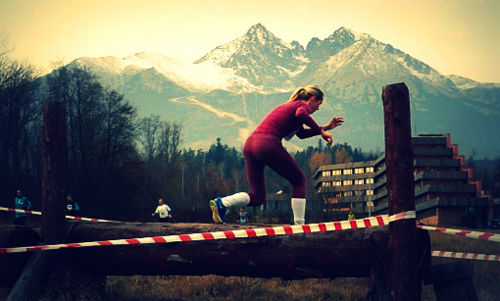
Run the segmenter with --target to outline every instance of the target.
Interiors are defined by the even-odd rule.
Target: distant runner
[[[291,183],[292,187],[291,203],[295,224],[305,224],[306,188],[306,178],[294,159],[284,148],[282,144],[282,139],[290,140],[295,135],[301,139],[319,135],[330,145],[333,140],[333,135],[326,132],[342,124],[344,120],[342,116],[334,116],[329,123],[320,127],[310,115],[319,109],[324,97],[324,93],[316,84],[297,89],[286,103],[279,105],[270,112],[247,139],[243,151],[250,190],[249,193],[241,192],[225,197],[219,197],[209,202],[212,212],[212,217],[215,223],[222,223],[229,207],[260,206],[266,202],[266,193],[264,167],[268,166]],[[304,128],[304,124],[309,128]]]
[[[151,216],[158,215],[158,221],[161,222],[165,222],[169,219],[167,218],[172,218],[171,211],[172,211],[170,207],[167,205],[163,203],[163,199],[160,198],[158,201],[158,205],[155,212]]]

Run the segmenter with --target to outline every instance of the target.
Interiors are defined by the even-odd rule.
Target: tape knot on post
[[[416,212],[414,211],[405,211],[407,212],[402,212],[389,216],[388,219],[389,223],[394,222],[399,220],[412,219],[416,219]]]

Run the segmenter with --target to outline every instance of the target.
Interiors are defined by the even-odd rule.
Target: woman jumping
[[[318,110],[323,101],[324,93],[317,85],[311,85],[297,89],[286,103],[279,105],[270,112],[247,139],[243,151],[248,181],[250,186],[250,193],[241,192],[225,197],[218,197],[210,202],[213,220],[217,223],[224,223],[224,218],[229,207],[260,206],[266,202],[266,193],[264,167],[268,166],[281,176],[288,180],[293,187],[291,199],[291,204],[295,224],[305,224],[306,188],[306,178],[294,159],[285,149],[282,144],[282,139],[290,140],[295,134],[300,140],[320,134],[329,146],[333,140],[333,135],[327,132],[343,123],[343,116],[334,116],[329,123],[324,126],[319,126],[310,115]],[[309,128],[304,128],[304,124]]]

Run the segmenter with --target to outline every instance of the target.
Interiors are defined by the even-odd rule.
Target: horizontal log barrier
[[[66,249],[71,267],[79,270],[94,270],[107,275],[201,275],[214,274],[226,276],[279,277],[287,279],[334,277],[367,277],[372,267],[387,259],[388,245],[388,226],[374,228],[279,236],[258,237],[242,239],[216,240],[162,244],[114,246],[95,248]],[[66,240],[67,243],[76,242],[168,235],[186,233],[198,233],[250,228],[250,226],[180,223],[172,224],[146,223],[104,224],[91,224],[73,223],[71,231]],[[423,235],[419,244],[430,254],[428,235]],[[7,258],[20,254],[3,254],[0,258]]]

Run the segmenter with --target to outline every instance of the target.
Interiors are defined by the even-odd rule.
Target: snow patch
[[[202,102],[198,100],[195,97],[191,96],[190,97],[184,98],[176,98],[170,99],[170,101],[179,103],[183,103],[196,105],[201,107],[205,109],[210,112],[214,113],[217,117],[222,118],[229,118],[236,122],[243,122],[247,119],[236,114],[223,111],[212,106],[208,104]]]
[[[175,83],[189,90],[196,91],[208,92],[215,89],[234,90],[242,92],[250,92],[259,91],[259,89],[250,83],[245,78],[238,76],[233,68],[225,68],[211,64],[195,64],[178,60],[162,55],[151,53],[138,53],[134,55],[120,59],[112,57],[92,58],[84,58],[76,60],[78,64],[86,65],[113,73],[120,73],[127,69],[134,68],[146,70],[149,69],[154,69]]]

